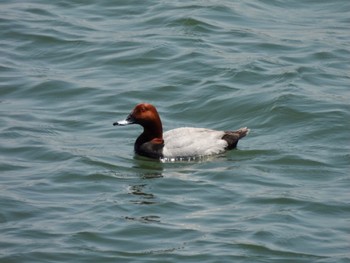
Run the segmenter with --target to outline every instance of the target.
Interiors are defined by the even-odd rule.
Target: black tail
[[[241,128],[235,131],[225,131],[225,133],[222,139],[227,141],[228,145],[225,149],[230,150],[236,148],[237,144],[240,139],[244,137],[249,133],[250,129],[249,129],[246,127],[242,128]]]

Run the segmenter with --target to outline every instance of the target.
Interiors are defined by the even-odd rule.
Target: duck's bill
[[[133,122],[128,120],[121,120],[123,121],[118,121],[112,124],[115,126],[123,126],[131,124],[133,124]]]
[[[135,120],[133,116],[131,115],[133,114],[129,114],[125,120],[118,121],[112,124],[115,126],[123,126],[133,124],[135,123]]]

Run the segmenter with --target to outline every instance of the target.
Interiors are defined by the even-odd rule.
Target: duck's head
[[[129,114],[125,120],[119,121],[118,121],[112,124],[115,126],[123,126],[131,124],[138,124],[142,126],[146,130],[152,131],[157,133],[157,135],[162,133],[162,124],[158,113],[156,109],[153,105],[146,103],[142,103],[137,105],[136,105],[132,112]]]

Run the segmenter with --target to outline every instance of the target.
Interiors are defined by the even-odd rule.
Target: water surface
[[[350,197],[349,193],[350,143],[350,63],[349,2],[345,0],[325,1],[250,1],[246,3],[235,1],[55,1],[21,1],[7,0],[0,3],[0,112],[1,116],[0,171],[0,262],[335,262],[350,262]],[[112,127],[113,122],[124,118],[139,101],[156,104],[166,130],[183,126],[201,127],[226,130],[248,126],[252,132],[240,142],[237,149],[221,155],[191,162],[162,163],[133,155],[133,142],[142,129],[136,126]]]

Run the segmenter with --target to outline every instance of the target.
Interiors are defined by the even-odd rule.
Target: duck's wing
[[[185,127],[183,128],[179,128],[165,132],[163,135],[164,142],[163,155],[165,158],[188,157],[210,155],[217,154],[223,152],[228,146],[227,140],[222,139],[226,132],[222,131],[219,131],[202,128],[195,128]]]

